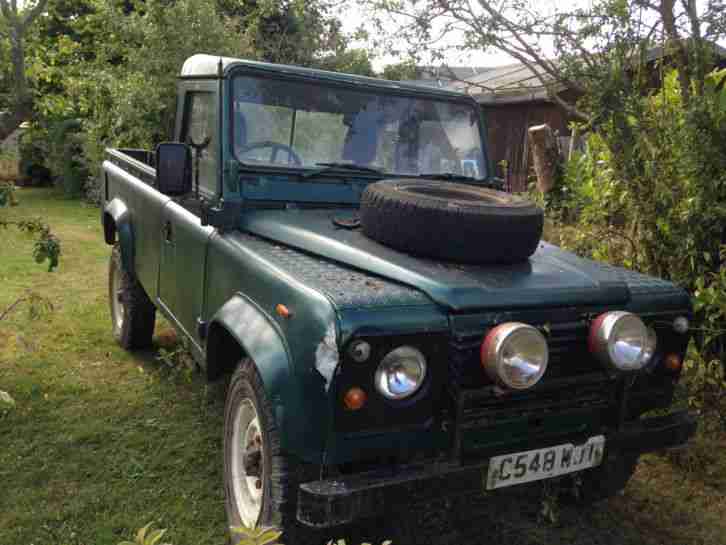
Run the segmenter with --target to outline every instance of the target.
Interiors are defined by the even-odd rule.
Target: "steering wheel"
[[[302,166],[302,160],[298,154],[291,147],[287,145],[271,141],[261,141],[259,142],[255,142],[248,144],[237,150],[237,154],[243,154],[256,149],[271,148],[271,153],[269,163],[275,163],[279,150],[288,153],[288,165],[291,159],[296,166]]]

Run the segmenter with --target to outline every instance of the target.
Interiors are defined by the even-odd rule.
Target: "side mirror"
[[[189,147],[185,144],[176,142],[165,142],[158,145],[156,149],[156,157],[157,187],[160,192],[170,196],[179,196],[191,192],[192,188],[191,163],[191,155]]]

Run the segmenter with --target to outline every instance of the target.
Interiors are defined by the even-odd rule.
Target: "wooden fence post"
[[[556,139],[550,126],[546,124],[535,126],[528,128],[528,134],[532,153],[534,169],[537,177],[537,187],[543,193],[547,193],[554,187],[556,180],[556,174],[560,161],[560,157]]]

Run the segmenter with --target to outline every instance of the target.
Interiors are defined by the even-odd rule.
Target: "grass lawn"
[[[31,260],[32,240],[13,231],[0,232],[0,311],[30,289],[52,301],[55,310],[33,321],[22,308],[0,324],[0,388],[10,393],[18,405],[12,410],[0,410],[0,545],[115,545],[149,522],[169,529],[166,540],[177,545],[222,545],[226,539],[223,502],[221,445],[223,389],[219,384],[207,385],[200,376],[173,369],[158,361],[156,352],[131,355],[118,348],[112,340],[107,305],[107,265],[109,248],[103,243],[97,208],[53,197],[49,190],[24,189],[17,192],[22,206],[1,212],[10,216],[43,216],[63,241],[63,253],[59,269],[51,274]],[[672,457],[646,455],[625,494],[593,508],[561,507],[557,523],[539,523],[536,509],[514,513],[515,508],[489,495],[484,502],[494,515],[488,530],[477,531],[479,538],[466,543],[726,544],[726,441],[722,435],[704,436],[674,465]],[[173,343],[173,334],[161,324],[157,329],[157,346]]]
[[[2,214],[43,215],[63,241],[63,253],[60,268],[51,274],[31,260],[32,240],[10,230],[0,233],[0,310],[30,289],[50,299],[55,310],[39,320],[31,320],[22,308],[0,324],[0,388],[10,393],[17,403],[16,409],[0,415],[0,545],[56,544],[114,545],[151,520],[170,529],[174,544],[222,544],[225,540],[221,454],[222,396],[213,386],[207,387],[201,376],[169,371],[152,352],[133,356],[120,349],[111,339],[107,300],[107,267],[109,248],[104,244],[99,225],[99,210],[76,202],[53,198],[47,190],[18,190],[21,205]]]

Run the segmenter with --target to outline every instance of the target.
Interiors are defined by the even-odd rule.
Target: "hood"
[[[487,309],[526,308],[579,305],[624,305],[630,300],[630,294],[626,283],[616,269],[588,260],[582,259],[542,241],[535,253],[527,262],[508,265],[472,265],[444,262],[409,255],[383,245],[364,236],[360,229],[344,229],[333,224],[332,219],[351,217],[354,212],[338,210],[246,210],[241,221],[241,229],[262,237],[419,289],[438,304],[457,312]]]

